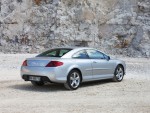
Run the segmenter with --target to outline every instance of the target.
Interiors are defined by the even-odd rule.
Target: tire
[[[123,80],[124,76],[124,70],[122,66],[120,65],[118,65],[115,70],[113,79],[111,79],[115,82],[121,82]]]
[[[44,84],[44,82],[42,81],[38,82],[32,81],[30,82],[35,86],[43,86]]]
[[[73,70],[68,74],[67,81],[64,85],[66,89],[71,90],[75,90],[80,86],[81,80],[81,76],[80,72],[76,70]]]

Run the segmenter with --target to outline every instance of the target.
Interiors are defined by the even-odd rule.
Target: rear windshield
[[[73,49],[52,49],[50,50],[49,50],[38,55],[37,57],[61,57]]]

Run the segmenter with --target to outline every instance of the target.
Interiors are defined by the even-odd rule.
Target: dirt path
[[[89,83],[84,83],[78,90],[74,91],[66,91],[66,89],[62,86],[64,85],[53,84],[49,84],[43,87],[35,87],[28,83],[21,81],[9,81],[1,82],[0,89],[0,112],[3,113],[67,113],[65,112],[72,113],[92,113],[90,112],[96,113],[100,113],[100,111],[103,113],[149,113],[150,111],[150,86],[149,81],[134,81],[126,79],[123,82],[119,83],[114,83],[107,81],[100,81]]]
[[[24,57],[20,55],[19,59],[15,59],[15,55],[7,55],[7,57],[0,56],[1,60],[0,61],[0,65],[2,73],[0,73],[0,113],[150,113],[150,73],[149,69],[150,65],[150,59],[131,59],[127,58],[123,59],[127,62],[127,74],[122,82],[118,83],[115,83],[108,80],[104,81],[100,81],[87,83],[82,84],[78,90],[74,91],[67,91],[62,85],[56,84],[48,84],[42,87],[36,87],[31,85],[30,82],[25,82],[19,78],[19,67]],[[11,61],[12,65],[11,66],[7,66]],[[11,59],[14,58],[14,60]]]

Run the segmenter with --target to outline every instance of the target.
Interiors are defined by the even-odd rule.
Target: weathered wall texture
[[[31,53],[38,52],[51,47],[66,46],[89,46],[98,48],[108,53],[113,54],[121,54],[131,56],[143,56],[150,57],[150,0],[32,0],[1,0],[0,27],[0,52],[6,53],[23,52],[29,52]]]

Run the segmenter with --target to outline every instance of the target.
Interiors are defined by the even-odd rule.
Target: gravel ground
[[[87,83],[83,83],[79,89],[74,91],[67,91],[62,85],[58,84],[48,84],[44,86],[40,87],[31,86],[30,82],[25,82],[21,79],[19,74],[20,66],[23,61],[26,57],[30,57],[35,55],[25,54],[18,54],[14,55],[8,54],[0,54],[0,71],[1,69],[0,78],[0,113],[71,113],[92,113],[90,112],[97,113],[150,113],[150,69],[149,71],[150,63],[150,59],[142,58],[119,58],[127,62],[127,73],[123,81],[119,83],[114,83],[109,80],[92,82]]]

